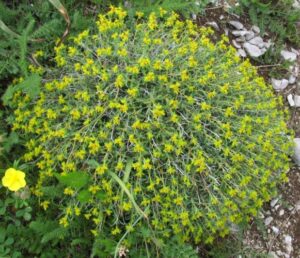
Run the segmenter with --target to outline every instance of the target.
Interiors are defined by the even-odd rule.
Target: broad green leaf
[[[83,172],[70,172],[65,175],[55,174],[56,177],[61,183],[73,188],[78,189],[82,188],[84,186],[88,183],[90,177],[87,173]]]

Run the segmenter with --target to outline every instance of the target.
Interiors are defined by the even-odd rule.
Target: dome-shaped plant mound
[[[180,21],[177,14],[153,13],[145,21],[138,12],[134,24],[125,22],[126,11],[113,7],[107,14],[99,16],[96,33],[84,31],[69,43],[56,48],[56,67],[45,71],[42,88],[38,97],[31,98],[19,92],[14,95],[15,111],[13,129],[24,133],[28,139],[26,146],[28,150],[24,157],[27,162],[36,161],[38,179],[34,191],[45,209],[58,199],[62,208],[60,223],[64,226],[71,226],[74,219],[90,220],[89,229],[94,235],[102,236],[119,241],[136,232],[147,231],[143,236],[155,235],[159,240],[174,236],[183,241],[212,242],[215,237],[227,235],[232,224],[240,223],[255,215],[264,202],[270,199],[278,182],[286,180],[289,144],[282,112],[276,108],[281,103],[247,60],[242,62],[232,47],[228,47],[226,36],[216,43],[212,43],[210,39],[213,33],[210,28],[199,28],[190,21]],[[56,195],[48,192],[55,186]],[[61,190],[61,197],[56,196]]]

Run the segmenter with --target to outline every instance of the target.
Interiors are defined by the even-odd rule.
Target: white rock
[[[280,52],[282,57],[286,60],[291,61],[295,61],[297,57],[298,56],[294,53],[289,51],[283,50]]]
[[[221,20],[225,19],[224,18],[224,15],[222,15],[218,18]]]
[[[246,40],[244,36],[241,36],[235,39],[237,40],[235,41],[240,42],[245,42],[245,40]]]
[[[261,48],[262,54],[263,54],[269,49],[266,48]]]
[[[237,40],[232,40],[232,42],[235,48],[236,48],[240,49],[241,47],[241,45],[240,44],[235,41]]]
[[[288,80],[285,79],[279,80],[272,78],[271,80],[273,88],[276,90],[281,90],[285,89],[288,85],[289,81],[288,83]]]
[[[300,201],[299,201],[295,204],[295,208],[297,212],[298,211],[300,210]]]
[[[279,234],[279,230],[280,231],[277,227],[273,226],[272,227],[272,232],[273,230],[274,234],[278,235],[276,234]]]
[[[280,251],[282,250],[277,250],[279,251],[276,251],[276,254],[280,256],[280,257],[285,256],[284,252]]]
[[[230,230],[232,233],[236,233],[240,232],[240,229],[238,225],[233,223],[231,223],[230,226]]]
[[[274,207],[277,203],[279,200],[278,198],[274,199],[270,202],[271,207]]]
[[[231,32],[233,33],[232,34],[235,36],[244,36],[248,34],[249,34],[249,32],[244,30],[239,31],[241,30],[235,30]]]
[[[284,238],[284,243],[286,244],[285,248],[287,252],[287,254],[291,254],[292,250],[293,250],[292,243],[292,237],[289,235],[285,235]]]
[[[296,77],[292,75],[289,77],[289,84],[294,84],[296,81]]]
[[[294,160],[299,167],[300,165],[300,138],[295,138],[294,141]]]
[[[300,68],[298,65],[294,67],[293,71],[293,75],[296,77],[300,76],[299,75],[299,72]]]
[[[252,57],[258,57],[262,55],[263,54],[261,50],[260,51],[259,47],[256,46],[246,42],[247,43],[243,43],[245,44],[243,45],[247,53]]]
[[[267,50],[265,42],[263,42],[257,45],[259,46],[257,47],[262,48],[266,48]]]
[[[297,50],[293,48],[291,48],[291,51],[297,55],[300,55],[300,49],[298,50]]]
[[[242,57],[247,57],[247,55],[245,51],[245,50],[242,49],[238,49],[238,54]]]
[[[197,19],[197,15],[194,13],[192,13],[192,19],[195,20]]]
[[[277,254],[274,252],[269,252],[268,255],[269,258],[279,258]]]
[[[236,28],[236,29],[241,30],[244,28],[244,25],[238,21],[229,21],[229,24]]]
[[[294,99],[292,94],[289,94],[287,97],[287,99],[289,103],[290,106],[292,107],[296,106],[295,105]]]
[[[253,32],[254,32],[258,34],[260,33],[260,28],[257,26],[253,25],[251,28]]]
[[[247,41],[248,41],[255,37],[255,33],[252,31],[248,31],[248,32],[245,36]]]
[[[263,219],[265,217],[263,213],[261,212],[260,211],[258,215],[259,217],[259,218]]]
[[[258,36],[259,37],[255,37],[250,40],[249,39],[249,43],[254,44],[252,45],[257,45],[257,46],[265,42],[263,40],[262,38]]]
[[[264,42],[265,44],[265,46],[267,49],[271,47],[273,44],[271,40],[266,41],[268,42]]]
[[[273,217],[267,217],[264,222],[267,227],[273,220]]]
[[[220,30],[219,25],[215,22],[207,22],[206,24],[219,31]]]
[[[300,2],[296,0],[295,0],[292,6],[293,7],[296,9],[300,9]]]
[[[294,95],[295,108],[296,107],[300,107],[300,95]]]
[[[284,210],[282,208],[279,212],[279,216],[283,216],[284,214]]]

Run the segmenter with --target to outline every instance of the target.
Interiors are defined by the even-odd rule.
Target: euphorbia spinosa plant
[[[120,245],[132,250],[134,244],[126,238],[145,227],[152,233],[144,235],[146,243],[154,239],[168,240],[172,235],[182,242],[186,241],[212,243],[216,237],[228,235],[232,223],[236,224],[249,220],[276,191],[276,184],[287,180],[288,154],[290,147],[282,111],[276,108],[282,105],[282,100],[274,96],[271,89],[257,73],[256,69],[247,60],[241,61],[233,48],[228,46],[228,39],[225,35],[215,45],[210,39],[213,32],[210,28],[198,27],[189,20],[181,21],[176,13],[169,14],[163,10],[144,19],[142,13],[137,13],[134,25],[128,25],[126,11],[113,6],[107,14],[98,16],[97,32],[84,31],[67,44],[56,47],[56,67],[45,69],[40,94],[33,98],[20,91],[13,95],[14,117],[13,128],[27,136],[27,152],[22,159],[26,162],[36,162],[38,181],[33,190],[46,210],[54,201],[42,190],[48,186],[57,186],[57,191],[64,185],[61,193],[60,224],[65,227],[71,226],[78,216],[91,221],[89,230],[95,237],[113,239]]]

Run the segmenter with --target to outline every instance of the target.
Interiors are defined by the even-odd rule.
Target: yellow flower
[[[19,170],[17,170],[13,168],[10,168],[6,170],[5,175],[2,179],[2,182],[3,186],[7,187],[10,191],[17,191],[21,188],[25,187],[26,185],[25,177],[25,173]]]

